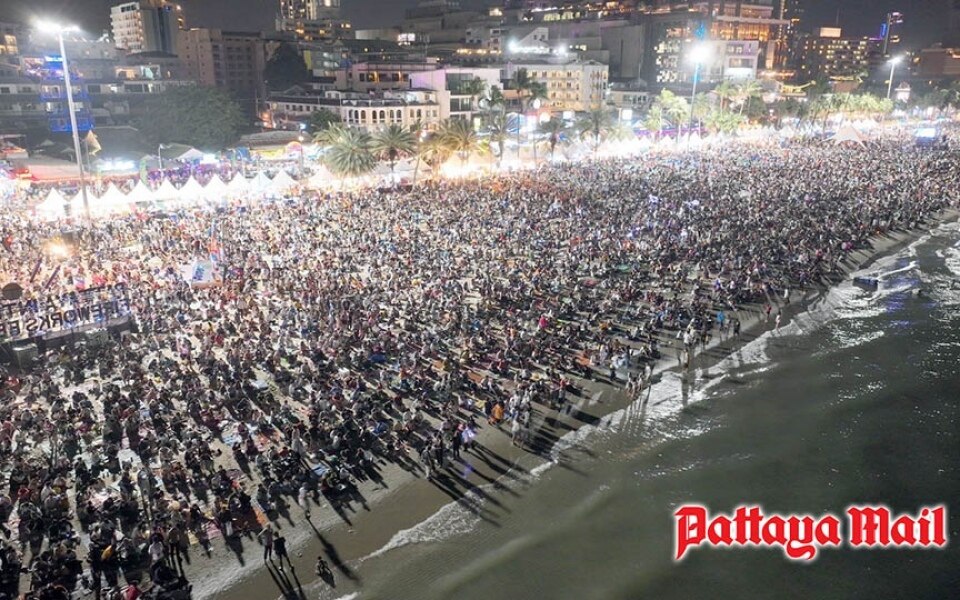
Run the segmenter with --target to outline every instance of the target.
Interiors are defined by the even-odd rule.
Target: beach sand
[[[336,590],[327,590],[321,582],[321,598],[343,598],[362,590],[364,571],[359,559],[388,551],[390,547],[418,541],[414,532],[406,532],[453,502],[482,519],[491,519],[498,505],[497,494],[517,493],[504,484],[532,479],[530,474],[546,468],[552,462],[562,466],[574,460],[568,442],[556,447],[557,441],[630,404],[631,400],[619,385],[573,378],[583,392],[571,415],[563,415],[537,404],[531,426],[536,440],[533,452],[512,445],[508,426],[499,429],[484,425],[479,431],[478,441],[486,450],[464,454],[460,477],[447,477],[434,484],[393,464],[381,465],[382,482],[363,482],[358,486],[362,496],[338,514],[328,505],[312,507],[311,520],[305,519],[301,508],[292,503],[289,519],[281,517],[274,525],[288,539],[293,570],[288,567],[283,573],[267,568],[262,559],[262,547],[251,534],[226,549],[222,539],[214,540],[211,557],[204,556],[197,545],[191,548],[191,564],[185,567],[197,600],[217,599],[226,600],[318,597],[314,588],[306,595],[301,591],[319,581],[313,570],[317,556],[323,555],[333,571]],[[774,319],[764,322],[761,305],[744,306],[732,316],[741,319],[742,331],[740,338],[715,339],[695,357],[689,370],[711,366],[774,327]],[[883,256],[896,252],[930,229],[958,218],[957,210],[949,210],[916,231],[900,231],[873,237],[871,248],[854,252],[844,266],[845,278]],[[782,328],[828,290],[839,279],[805,290],[792,292],[790,304],[781,306],[783,313]],[[666,369],[676,369],[675,340],[661,339],[662,358],[654,372],[654,382]]]

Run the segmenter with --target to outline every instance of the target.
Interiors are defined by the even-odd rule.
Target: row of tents
[[[88,202],[91,214],[104,215],[130,212],[134,205],[146,205],[161,204],[166,208],[180,208],[204,202],[215,203],[230,199],[245,199],[284,194],[300,184],[286,172],[282,170],[271,179],[262,170],[253,178],[249,179],[240,174],[236,175],[227,183],[216,174],[205,186],[191,176],[180,188],[165,178],[155,190],[141,180],[126,194],[111,182],[99,196],[88,189]],[[83,199],[80,191],[67,199],[59,189],[53,188],[36,208],[38,216],[47,220],[62,218],[67,214],[82,214],[84,210]]]

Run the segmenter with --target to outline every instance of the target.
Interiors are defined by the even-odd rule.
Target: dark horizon
[[[918,48],[939,40],[943,32],[949,0],[836,0],[832,1],[808,0],[803,29],[813,31],[822,26],[832,26],[838,22],[848,36],[878,35],[885,13],[896,9],[905,15],[903,36],[905,47]],[[0,9],[0,21],[30,22],[41,16],[78,24],[92,36],[109,30],[109,9],[119,0],[4,0]],[[273,28],[276,0],[181,0],[188,27],[206,27],[233,30],[269,30]],[[416,5],[417,0],[343,0],[343,14],[357,28],[377,28],[400,24],[406,9]],[[461,6],[477,7],[495,3],[482,0],[461,0]]]

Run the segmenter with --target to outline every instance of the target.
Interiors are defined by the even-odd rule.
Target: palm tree
[[[326,146],[330,146],[334,144],[343,136],[347,129],[347,127],[340,123],[332,123],[326,128],[316,132],[313,137],[314,142]]]
[[[537,99],[545,99],[547,96],[547,90],[545,85],[532,79],[526,68],[520,68],[516,70],[512,79],[513,87],[517,94],[519,105],[519,114],[517,122],[517,154],[519,162],[521,147],[521,136],[522,130],[520,122],[521,117],[525,114],[530,102],[532,102]]]
[[[714,92],[720,101],[720,111],[723,112],[731,100],[736,97],[737,93],[736,87],[728,80],[723,80],[714,90]]]
[[[505,116],[506,112],[506,101],[501,88],[496,86],[491,86],[487,92],[486,96],[487,110],[491,112],[499,112]]]
[[[342,177],[357,177],[372,171],[376,166],[377,161],[372,149],[372,138],[365,130],[348,128],[342,130],[338,138],[334,141],[326,155],[324,161],[331,172]]]
[[[562,119],[556,118],[552,118],[541,126],[541,130],[547,134],[551,161],[553,160],[556,147],[567,129],[567,125]]]
[[[498,154],[497,161],[498,169],[501,165],[505,149],[504,145],[509,133],[507,118],[504,113],[498,112],[490,115],[487,120],[486,128],[489,138],[490,145],[496,146]]]
[[[472,153],[480,150],[481,146],[479,138],[470,123],[462,120],[448,120],[442,124],[439,133],[439,137],[443,145],[452,152],[457,154],[461,161],[464,166]]]
[[[374,133],[371,139],[370,150],[376,157],[389,163],[391,172],[391,181],[395,181],[395,167],[398,160],[415,152],[417,141],[413,131],[397,124],[391,124]]]
[[[464,81],[460,84],[460,92],[471,97],[471,111],[475,111],[476,107],[477,99],[484,96],[486,89],[486,85],[484,81],[478,77],[473,78],[475,79]]]
[[[597,152],[601,142],[602,137],[609,133],[613,126],[612,118],[609,112],[601,108],[597,108],[584,114],[577,122],[577,130],[582,138],[591,138],[593,142],[593,151]]]
[[[760,82],[754,79],[740,84],[737,89],[737,96],[740,103],[739,113],[742,117],[745,108],[750,101],[761,96],[763,88]]]
[[[658,138],[661,136],[666,124],[665,112],[662,105],[661,105],[655,101],[651,106],[644,121],[644,125],[647,130],[656,132]]]

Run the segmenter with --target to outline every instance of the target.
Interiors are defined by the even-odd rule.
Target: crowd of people
[[[79,310],[90,288],[114,286],[109,294],[123,294],[135,331],[41,355],[37,364],[9,371],[0,405],[0,471],[9,484],[0,490],[0,598],[61,599],[82,586],[104,599],[119,593],[139,595],[148,581],[159,599],[190,596],[184,565],[194,546],[207,550],[215,539],[254,533],[263,545],[265,562],[278,556],[271,520],[291,506],[337,505],[338,498],[358,494],[358,482],[376,477],[388,461],[431,478],[454,468],[485,428],[499,427],[517,444],[536,452],[543,448],[530,415],[554,410],[568,412],[577,391],[598,381],[636,393],[650,384],[654,362],[666,354],[684,366],[715,336],[740,335],[740,314],[748,308],[774,317],[791,292],[822,284],[837,275],[850,253],[868,246],[873,235],[914,227],[958,201],[958,154],[881,144],[858,150],[809,144],[774,147],[735,146],[690,154],[602,160],[468,181],[427,183],[411,191],[310,195],[264,204],[232,204],[213,210],[144,214],[106,221],[48,225],[11,213],[1,218],[0,274],[23,288],[18,311]],[[199,263],[215,265],[215,276],[192,277]]]

